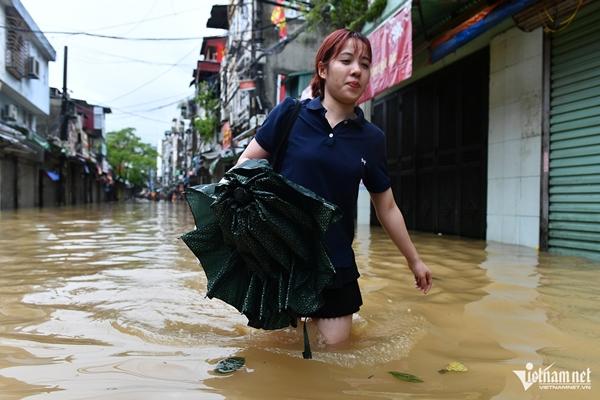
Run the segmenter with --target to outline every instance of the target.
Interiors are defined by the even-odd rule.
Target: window
[[[5,11],[6,15],[6,70],[17,79],[23,78],[26,74],[26,63],[29,57],[29,43],[24,39],[29,29],[14,7],[6,7]]]
[[[213,46],[208,46],[207,49],[207,53],[206,57],[208,61],[216,61],[217,57],[217,51],[215,47]]]

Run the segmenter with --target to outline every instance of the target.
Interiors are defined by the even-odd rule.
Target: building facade
[[[107,154],[105,122],[106,114],[112,113],[110,108],[91,104],[84,100],[78,99],[64,98],[62,92],[55,88],[50,88],[51,113],[42,130],[50,145],[50,149],[45,152],[43,169],[46,173],[40,184],[40,192],[42,193],[41,206],[72,205],[101,202],[114,199],[113,194],[114,181],[111,170],[106,158]]]
[[[323,32],[306,32],[306,25],[301,13],[292,4],[284,8],[277,3],[252,0],[233,0],[227,5],[214,5],[206,27],[227,30],[227,35],[203,38],[199,60],[194,70],[192,83],[196,89],[196,98],[182,103],[171,130],[166,132],[161,144],[159,180],[163,191],[170,194],[188,185],[218,181],[235,162],[271,109],[287,95],[299,96],[302,89],[307,86],[313,61],[305,56],[307,52],[314,53],[323,36]],[[271,21],[276,9],[281,11],[281,18],[277,24]],[[208,110],[211,95],[217,102],[216,110]],[[281,22],[285,23],[287,34],[282,35]],[[213,126],[208,119],[215,117],[217,122]],[[207,132],[207,125],[215,128]]]
[[[314,55],[324,35],[321,30],[309,31],[300,11],[295,6],[252,0],[234,0],[229,4],[228,34],[226,51],[221,68],[221,119],[229,123],[234,137],[252,131],[263,122],[267,113],[287,95],[299,95],[297,88],[308,82],[305,76],[303,82],[298,83],[298,75],[310,75],[314,67],[314,58],[305,56],[309,54]],[[279,24],[273,23],[274,12],[279,12],[281,16]],[[286,81],[297,89],[286,92]]]
[[[595,35],[599,34],[600,3],[590,2],[540,0],[488,3],[474,1],[455,9],[450,5],[429,9],[424,2],[413,3],[413,73],[411,78],[391,87],[364,105],[374,121],[387,133],[388,162],[396,199],[405,215],[409,229],[456,235],[550,250],[559,253],[600,258],[600,234],[596,228],[600,212],[600,204],[596,189],[600,176],[597,143],[600,137],[596,100],[599,96],[597,60],[600,56]],[[380,27],[406,2],[389,1],[380,21],[364,28],[367,35]]]
[[[212,162],[220,156],[222,151],[227,147],[223,142],[222,130],[219,130],[219,121],[220,65],[223,57],[226,37],[216,36],[203,38],[199,59],[192,75],[193,79],[190,84],[195,86],[195,96],[182,102],[178,106],[178,115],[173,119],[171,129],[166,131],[161,142],[159,177],[159,183],[164,196],[171,198],[174,192],[181,192],[185,186],[211,182],[213,173],[209,172]],[[213,110],[207,110],[207,102],[215,105]],[[215,121],[211,124],[206,124],[210,119]],[[206,132],[208,125],[213,126]]]
[[[43,34],[39,33],[39,29],[19,0],[2,0],[0,4],[0,20],[6,28],[0,30],[0,45],[2,49],[0,59],[0,210],[21,207],[31,207],[40,205],[39,183],[43,176],[41,169],[45,151],[49,149],[49,144],[39,132],[40,122],[49,116],[50,110],[48,75],[48,63],[55,60],[57,54]]]

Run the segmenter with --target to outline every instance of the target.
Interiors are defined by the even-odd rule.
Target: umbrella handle
[[[304,359],[312,359],[312,355],[308,333],[307,326],[307,318],[305,318],[303,322],[303,326],[304,346],[304,350],[302,354]]]

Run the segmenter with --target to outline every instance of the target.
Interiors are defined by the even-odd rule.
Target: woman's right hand
[[[426,295],[431,288],[432,284],[432,275],[430,270],[423,261],[419,260],[408,264],[410,268],[413,273],[415,280],[415,287],[421,290]]]

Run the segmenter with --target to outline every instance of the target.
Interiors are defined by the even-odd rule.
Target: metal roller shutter
[[[551,64],[550,143],[549,204],[549,250],[563,254],[587,256],[596,259],[600,259],[600,2],[595,2],[581,9],[572,24],[563,31],[552,34]]]

